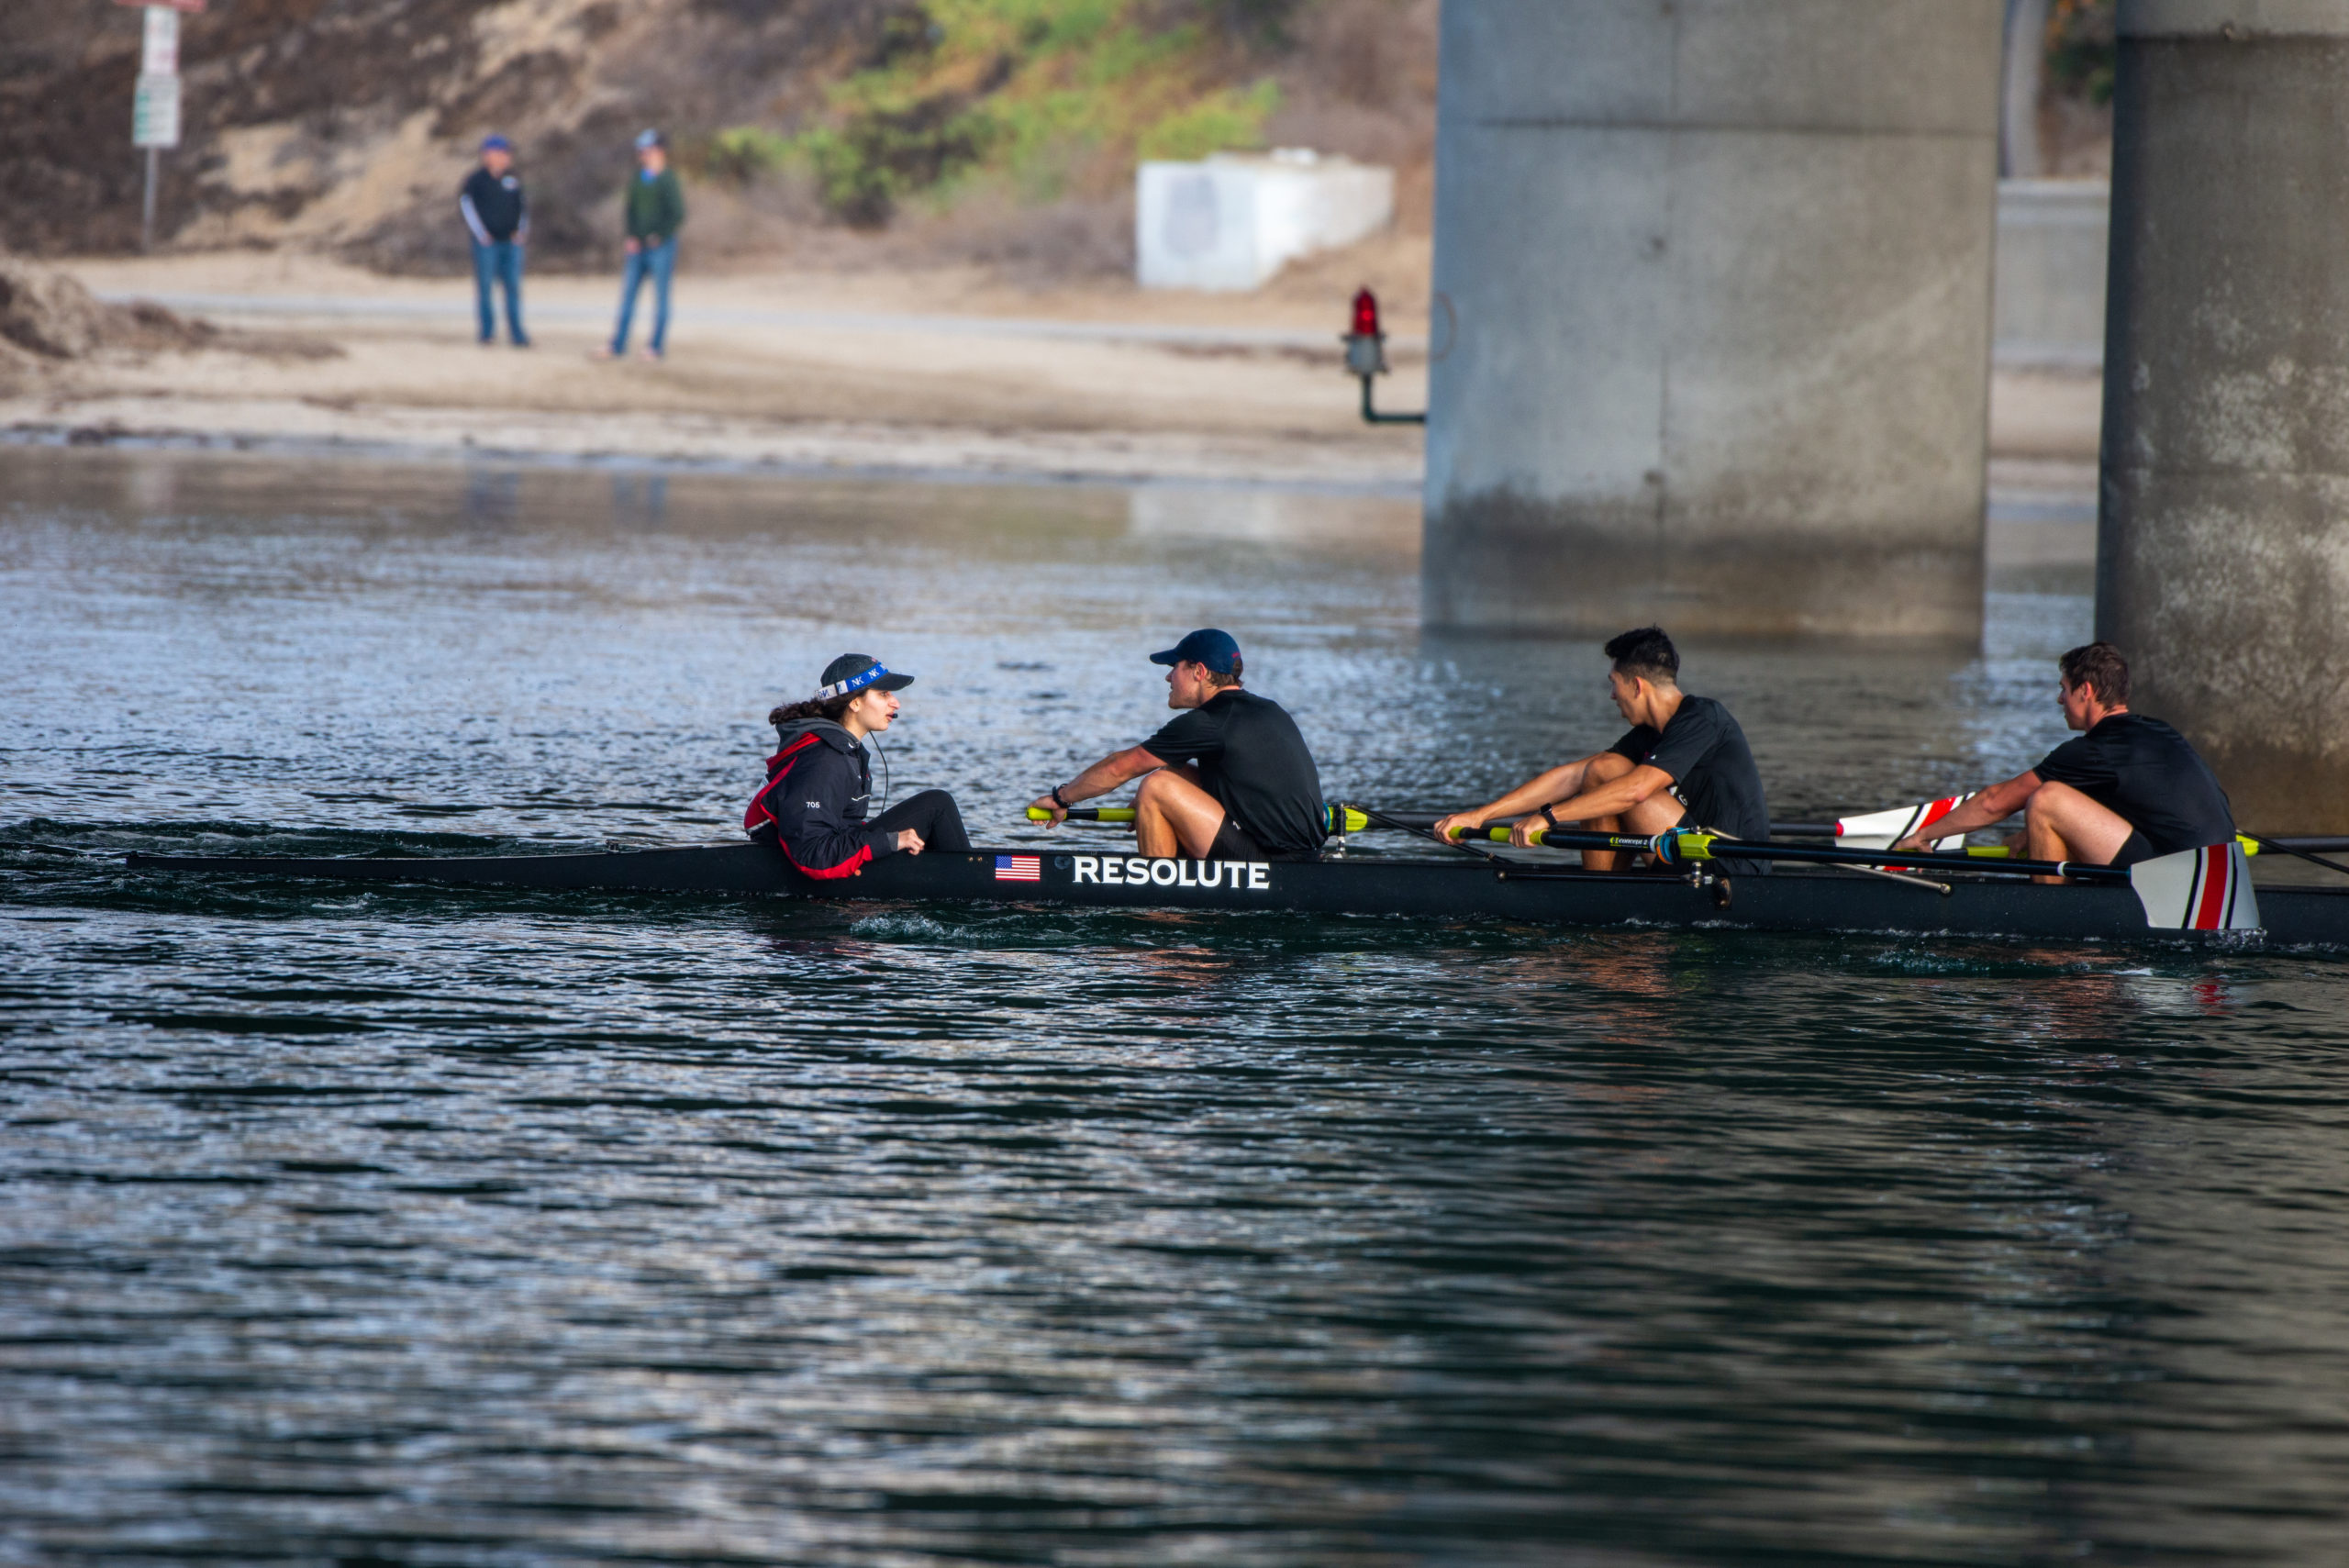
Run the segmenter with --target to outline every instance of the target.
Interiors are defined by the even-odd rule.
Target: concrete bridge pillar
[[[1653,617],[1677,634],[1851,634],[1969,640],[1980,636],[1987,387],[2003,0],[1447,0],[1442,26],[1433,348],[1426,492],[1425,617],[1436,627],[1595,636]]]
[[[2244,826],[2266,830],[2349,831],[2349,0],[2121,0],[2120,25],[2097,616],[2099,629],[2131,657],[2136,708],[2176,723],[2214,765]]]

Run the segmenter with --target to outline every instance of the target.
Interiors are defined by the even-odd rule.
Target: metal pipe
[[[1374,404],[1373,376],[1365,374],[1360,377],[1362,391],[1362,417],[1365,422],[1373,424],[1408,424],[1426,425],[1428,416],[1424,411],[1406,414],[1383,413],[1376,410]]]

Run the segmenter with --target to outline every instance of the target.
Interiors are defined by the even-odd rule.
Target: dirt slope
[[[696,259],[786,250],[797,240],[897,260],[996,259],[1033,271],[1114,271],[1125,262],[1130,210],[1114,182],[1045,204],[975,200],[958,212],[909,212],[889,235],[848,236],[822,211],[778,183],[757,189],[708,177],[698,163],[717,133],[747,125],[785,136],[823,120],[841,81],[886,59],[930,23],[920,0],[214,0],[182,33],[187,141],[167,156],[158,231],[170,249],[296,245],[388,270],[447,272],[465,260],[452,197],[481,135],[502,130],[521,144],[540,263],[604,265],[616,251],[617,204],[636,129],[657,123],[675,138],[693,183]],[[32,255],[124,253],[137,240],[140,160],[127,144],[140,14],[106,0],[27,0],[0,8],[0,247]],[[1236,79],[1272,72],[1282,106],[1264,127],[1268,139],[1402,164],[1406,209],[1422,231],[1434,89],[1434,0],[1124,0],[1138,14],[1214,37],[1201,18],[1277,17],[1280,26],[1249,31],[1250,46],[1206,51]]]
[[[217,0],[182,33],[188,140],[169,157],[159,229],[183,249],[244,242],[321,244],[385,266],[452,263],[462,256],[462,233],[444,219],[477,139],[494,128],[515,137],[527,148],[538,239],[550,255],[595,251],[629,166],[629,137],[656,122],[688,139],[744,119],[790,117],[817,105],[821,87],[872,46],[888,0]],[[127,131],[139,44],[139,12],[99,0],[0,6],[0,232],[13,250],[35,253],[118,251],[136,242],[139,171]]]

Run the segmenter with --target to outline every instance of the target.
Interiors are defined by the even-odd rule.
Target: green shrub
[[[2111,101],[2117,52],[2116,0],[2056,0],[2049,17],[2046,37],[2048,78],[2062,91],[2100,106]]]
[[[812,170],[826,207],[843,221],[864,228],[885,224],[904,202],[920,195],[946,202],[976,173],[1034,200],[1056,200],[1074,185],[1103,191],[1129,180],[1138,158],[1197,158],[1220,150],[1261,147],[1264,120],[1278,105],[1278,90],[1269,80],[1240,87],[1230,83],[1235,36],[1259,43],[1276,39],[1300,0],[926,0],[889,11],[862,67],[831,89],[827,123],[790,139],[750,127],[724,133],[712,144],[711,165],[743,178],[796,159]]]
[[[701,161],[705,172],[711,177],[742,184],[785,166],[792,161],[796,150],[791,139],[758,127],[740,127],[719,132],[712,138]]]

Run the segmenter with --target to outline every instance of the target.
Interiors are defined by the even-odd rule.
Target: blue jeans
[[[655,311],[650,346],[655,355],[663,353],[670,310],[670,295],[676,252],[676,238],[673,236],[660,245],[646,245],[626,258],[619,315],[611,348],[615,355],[626,353],[637,297],[643,281],[649,276],[654,286]]]
[[[520,304],[524,246],[511,241],[484,244],[476,240],[473,248],[476,281],[480,341],[487,343],[495,339],[494,284],[503,284],[509,337],[516,345],[528,345],[529,339],[521,325]]]

